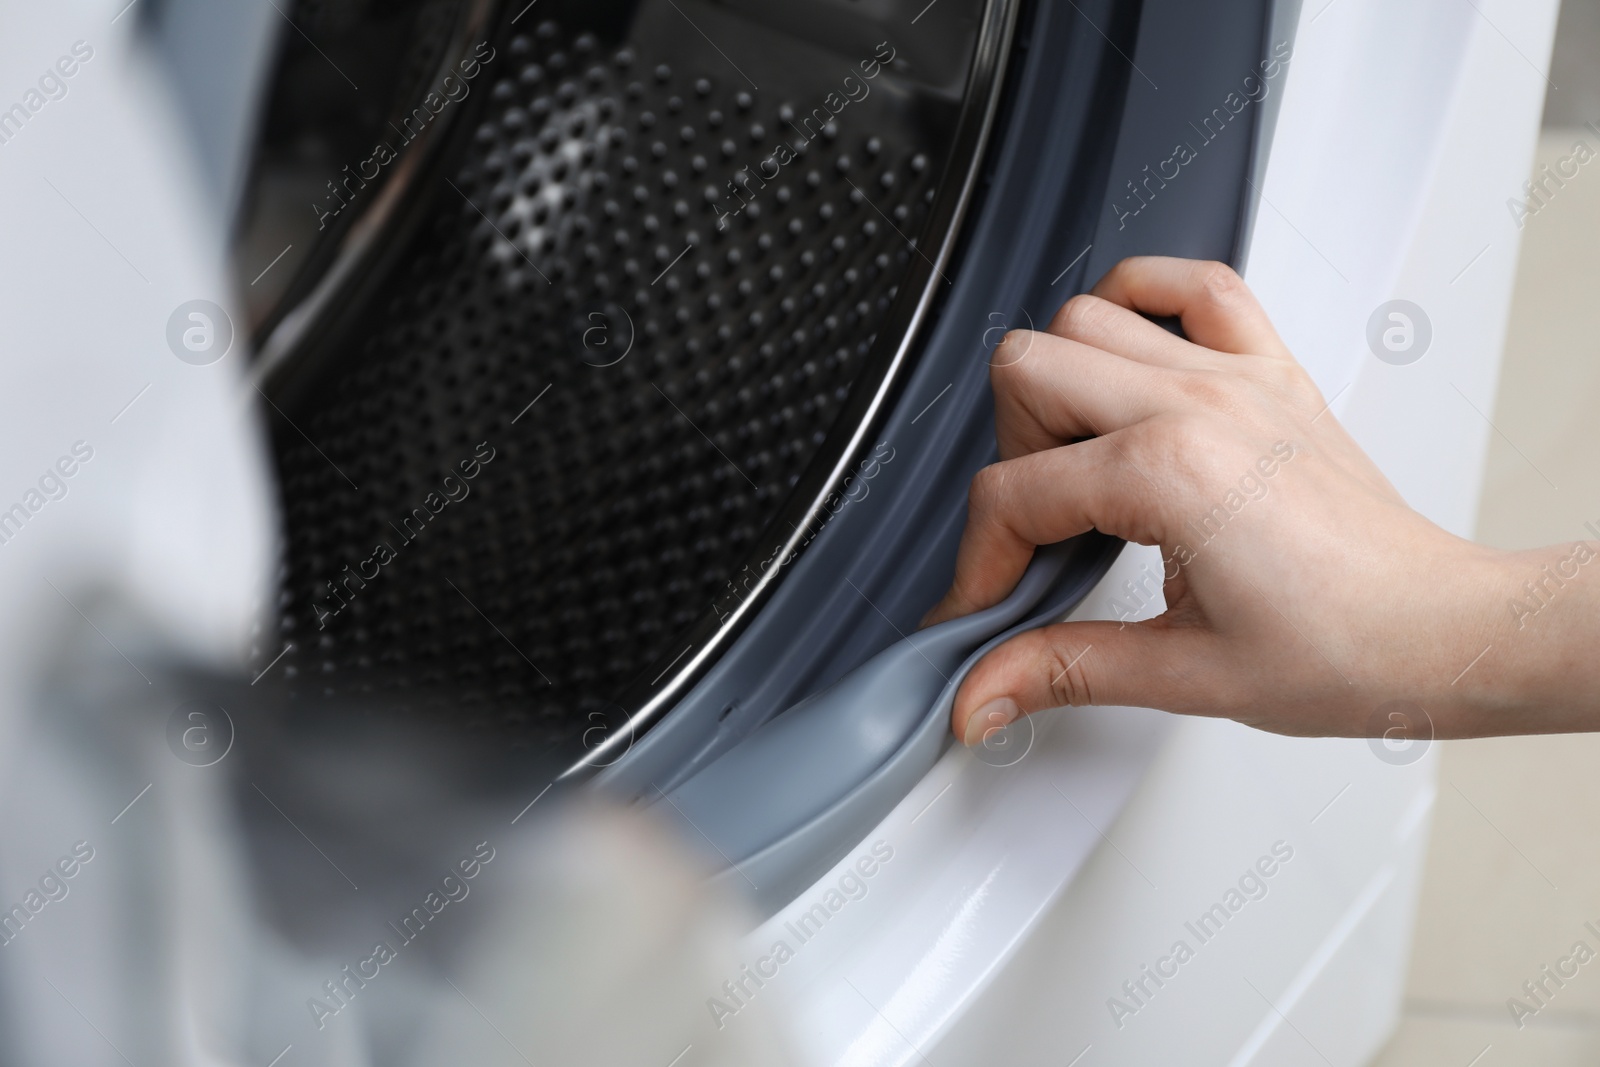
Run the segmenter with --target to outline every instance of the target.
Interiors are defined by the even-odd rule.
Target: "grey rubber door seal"
[[[1164,254],[1242,262],[1269,118],[1264,107],[1244,108],[1237,123],[1204,144],[1200,163],[1130,215],[1133,182],[1190,134],[1191,110],[1226,106],[1293,21],[1273,0],[1224,0],[1205,6],[1182,0],[1143,0],[1132,57],[1107,49],[1082,26],[1086,9],[1116,36],[1129,6],[1087,0],[1082,5],[1039,4],[1018,46],[1022,61],[983,207],[937,329],[883,438],[905,454],[862,503],[851,505],[820,535],[747,635],[662,725],[650,733],[599,775],[599,784],[650,804],[684,826],[686,841],[710,841],[731,865],[717,877],[754,891],[758,907],[769,915],[828,869],[924,775],[948,743],[948,712],[961,676],[988,648],[1016,632],[1058,618],[1100,581],[1122,544],[1094,533],[1042,551],[1011,598],[989,612],[908,637],[852,670],[820,677],[792,667],[827,668],[812,645],[858,643],[844,607],[862,600],[904,636],[948,581],[971,473],[993,458],[984,328],[1042,327],[1060,305],[1124,255]],[[795,688],[818,695],[773,703]]]
[[[948,721],[959,684],[983,655],[1010,636],[1060,618],[1100,576],[1073,568],[1075,546],[1065,543],[1040,550],[1010,597],[994,607],[910,635],[772,721],[688,781],[656,800],[655,812],[680,825],[685,839],[703,838],[731,865],[716,877],[752,890],[762,910],[775,910],[828,869],[836,842],[859,840],[923,776],[951,741]]]

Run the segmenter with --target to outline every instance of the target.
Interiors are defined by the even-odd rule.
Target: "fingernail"
[[[1021,707],[1009,697],[1000,697],[991,700],[976,710],[969,718],[964,735],[964,744],[971,747],[981,743],[990,731],[1003,728],[1022,715]]]

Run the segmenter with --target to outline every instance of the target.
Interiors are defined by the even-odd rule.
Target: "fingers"
[[[1119,262],[1094,286],[1093,294],[1119,306],[1158,316],[1178,315],[1189,340],[1200,346],[1236,354],[1289,355],[1266,314],[1239,276],[1223,263],[1160,257],[1133,257]]]
[[[1175,401],[1172,384],[1157,369],[1077,342],[1033,331],[1012,331],[996,349],[990,376],[995,395],[996,431],[1001,459],[1010,459],[1062,445],[1075,438],[1099,436],[1147,419]]]
[[[1136,312],[1094,294],[1080,294],[1065,302],[1048,325],[1049,333],[1150,365],[1171,368],[1192,368],[1206,363],[1204,350],[1177,336]]]
[[[1130,442],[1124,430],[1103,437],[1003,461],[980,470],[969,489],[968,518],[958,552],[955,579],[950,590],[924,620],[925,626],[992,606],[1006,596],[1024,572],[1036,545],[1052,544],[1093,529],[1146,544],[1158,542],[1161,523],[1155,502],[1165,498],[1128,457]]]
[[[1197,683],[1196,673],[1203,668],[1199,634],[1144,624],[1125,625],[1115,622],[1071,622],[1025,632],[999,646],[976,665],[959,690],[952,713],[953,732],[970,747],[1023,714],[1063,706],[1112,705],[1171,708],[1185,706],[1184,691]]]
[[[1189,403],[1178,388],[1186,373],[1236,369],[1240,364],[1201,345],[1209,342],[1232,353],[1287,354],[1265,315],[1241,280],[1226,265],[1153,257],[1124,260],[1096,286],[1097,295],[1079,295],[1066,302],[1051,321],[1048,333],[1018,330],[1007,333],[991,358],[1000,454],[1005,459],[1124,428],[1160,412],[1186,410]],[[1178,338],[1132,310],[1181,315],[1195,341]]]

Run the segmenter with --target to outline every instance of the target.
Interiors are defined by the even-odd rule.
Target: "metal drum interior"
[[[895,29],[917,14],[904,4],[828,0],[788,5],[658,0],[627,4],[539,2],[486,14],[474,4],[416,4],[412,23],[390,36],[407,72],[442,57],[449,79],[388,78],[389,116],[364,126],[393,151],[359,148],[301,215],[319,221],[278,304],[259,309],[260,383],[270,407],[286,528],[278,634],[263,636],[263,660],[285,647],[283,676],[302,698],[379,694],[538,746],[616,712],[621,693],[687,668],[667,661],[680,636],[696,627],[717,631],[730,581],[788,532],[796,489],[835,465],[857,429],[861,394],[889,387],[907,307],[942,283],[925,250],[950,238],[951,214],[939,199],[970,174],[970,149],[956,144],[986,5],[955,0],[912,39]],[[282,174],[295,142],[258,164],[242,234],[283,213]],[[281,73],[269,109],[268,132],[295,104]],[[288,41],[281,71],[310,63],[304,44]]]

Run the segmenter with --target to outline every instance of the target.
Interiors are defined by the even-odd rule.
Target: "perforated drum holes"
[[[472,493],[471,483],[496,456],[496,450],[487,442],[481,442],[469,458],[463,459],[409,510],[390,519],[387,528],[380,531],[370,555],[353,565],[347,563],[334,578],[324,579],[326,594],[312,604],[318,629],[323,630],[339,615],[374,581],[428,528],[429,523],[451,504],[465,501]]]
[[[572,349],[587,366],[601,368],[613,366],[627,356],[635,343],[635,331],[632,318],[626,309],[613,301],[599,301],[585,304],[573,318],[569,326],[569,341]]]
[[[1409,365],[1421,359],[1431,345],[1432,335],[1431,321],[1425,311],[1417,304],[1404,300],[1391,300],[1377,307],[1368,320],[1366,334],[1370,350],[1383,362],[1398,366]]]
[[[178,306],[169,317],[166,328],[166,338],[169,349],[181,360],[192,365],[202,366],[217,362],[227,354],[233,342],[234,330],[231,319],[221,306],[209,300],[195,299]]]
[[[492,43],[498,55],[453,114],[470,123],[440,179],[421,188],[423,221],[373,285],[374,298],[347,313],[348,332],[287,416],[275,426],[288,538],[281,632],[259,650],[262,665],[292,641],[283,672],[302,693],[407,692],[440,715],[505,723],[528,741],[593,732],[589,715],[684,645],[684,632],[711,611],[828,437],[862,375],[880,326],[919,257],[907,240],[920,236],[959,106],[884,71],[844,110],[719,231],[715,202],[737,169],[769,152],[791,118],[827,97],[860,60],[766,30],[744,39],[712,27],[718,46],[762,69],[753,91],[672,7],[641,11],[629,42],[582,30],[588,9],[546,1]],[[473,486],[473,500],[414,542],[321,631],[316,608],[374,544],[477,440],[492,439],[502,458]],[[864,471],[847,490],[858,498],[867,487]]]
[[[859,61],[860,78],[853,71],[843,76],[837,87],[827,92],[809,112],[798,112],[788,104],[779,109],[778,116],[784,127],[775,147],[751,169],[749,165],[742,167],[726,182],[726,192],[718,194],[714,187],[707,187],[707,199],[716,205],[718,230],[726,228],[730,220],[751,205],[768,183],[777,179],[782,168],[799,158],[811,141],[819,139],[835,140],[840,130],[835,120],[850,104],[864,101],[872,91],[871,81],[896,59],[896,50],[888,41],[877,44],[873,56]],[[841,173],[850,168],[849,156],[839,156],[834,164]],[[751,96],[742,92],[737,101],[741,107],[747,107]],[[758,124],[751,127],[751,139],[758,139]],[[726,146],[732,142],[725,142],[723,155],[732,155]],[[796,138],[788,136],[791,129]]]

